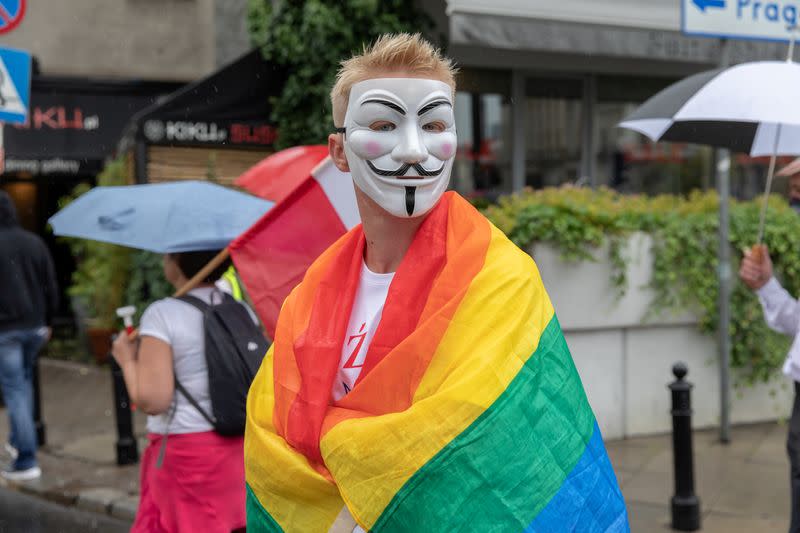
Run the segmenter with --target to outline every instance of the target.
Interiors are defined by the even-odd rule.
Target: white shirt
[[[208,374],[204,348],[205,338],[202,312],[190,304],[173,298],[166,298],[153,303],[145,310],[140,323],[140,336],[151,336],[171,345],[173,356],[173,366],[176,377],[203,409],[207,413],[212,413],[209,391]],[[148,432],[162,434],[192,433],[209,431],[213,428],[198,411],[183,395],[175,391],[177,400],[174,417],[169,421],[172,408],[160,415],[148,416],[147,423]],[[217,291],[215,302],[220,298],[218,289],[210,287],[202,287],[191,290],[188,294],[210,303],[212,292]]]
[[[772,330],[794,337],[793,341],[783,367],[783,373],[795,381],[800,382],[800,334],[800,302],[794,298],[781,286],[777,280],[773,277],[756,292],[762,307],[766,323]]]
[[[344,397],[354,386],[362,370],[368,349],[381,319],[383,309],[394,274],[390,273],[382,274],[374,273],[367,268],[366,264],[362,264],[359,283],[354,300],[350,318],[343,343],[338,373],[334,381],[332,389],[332,399],[337,401]]]

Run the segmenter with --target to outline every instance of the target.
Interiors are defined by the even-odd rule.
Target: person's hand
[[[44,342],[49,342],[52,338],[52,331],[53,333],[52,327],[49,327],[49,326],[44,328]]]
[[[136,343],[131,338],[125,330],[122,330],[117,336],[112,345],[112,355],[119,365],[121,367],[122,367],[136,359]]]
[[[751,249],[746,250],[740,266],[739,275],[743,282],[752,290],[757,290],[763,287],[773,276],[773,265],[766,246],[763,246],[762,251],[759,253]]]

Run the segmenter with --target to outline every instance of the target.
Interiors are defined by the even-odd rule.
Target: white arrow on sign
[[[693,2],[701,11],[705,12],[707,8],[717,8],[724,9],[726,6],[726,0],[693,0]]]
[[[12,81],[11,77],[5,64],[0,57],[0,111],[16,114],[25,115],[26,109],[18,92]]]

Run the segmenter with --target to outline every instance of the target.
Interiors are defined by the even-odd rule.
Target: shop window
[[[582,79],[570,79],[528,78],[525,85],[526,102],[524,108],[525,137],[526,185],[536,188],[560,185],[567,182],[576,182],[580,175],[582,144],[583,105],[582,98]]]
[[[688,192],[693,189],[707,187],[710,173],[710,150],[701,146],[667,142],[655,143],[635,132],[617,127],[618,123],[649,98],[677,80],[669,78],[614,76],[599,76],[596,83],[597,91],[593,115],[594,123],[593,134],[595,185],[610,187],[624,192],[654,194],[665,193],[679,194]]]
[[[451,187],[467,197],[486,197],[491,199],[508,190],[510,179],[511,161],[508,140],[510,133],[510,107],[507,99],[502,94],[457,92],[455,112],[458,137],[458,150],[453,170]]]
[[[458,149],[453,169],[451,187],[469,198],[479,197],[494,201],[502,193],[511,192],[511,127],[512,105],[510,99],[511,72],[507,70],[464,68],[458,74],[457,85],[460,90],[456,93],[455,114],[458,137]]]

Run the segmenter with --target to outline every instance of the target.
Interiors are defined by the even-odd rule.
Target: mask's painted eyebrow
[[[362,105],[369,103],[375,103],[383,105],[392,109],[402,115],[406,115],[406,112],[398,105],[390,101],[381,99],[369,99],[362,102]]]
[[[426,113],[439,106],[443,105],[447,105],[452,107],[449,101],[443,99],[441,100],[437,100],[429,103],[423,107],[418,111],[418,116],[421,116]]]

